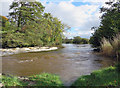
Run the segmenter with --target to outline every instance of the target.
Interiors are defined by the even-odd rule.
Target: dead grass
[[[102,54],[106,55],[107,56],[115,56],[119,57],[120,53],[120,34],[119,34],[115,36],[114,35],[113,40],[109,40],[105,38],[102,39],[101,44]]]

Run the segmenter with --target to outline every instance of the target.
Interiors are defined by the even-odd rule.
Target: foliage
[[[117,71],[120,72],[120,62],[118,62],[115,66]]]
[[[100,9],[103,14],[101,17],[101,22],[99,27],[98,28],[94,27],[91,29],[95,30],[94,34],[93,35],[90,39],[90,43],[95,47],[99,47],[100,45],[100,43],[103,37],[104,37],[109,40],[113,39],[113,35],[114,36],[119,33],[120,33],[120,2],[119,0],[116,2],[106,2],[107,5],[109,5],[109,7],[103,7]]]
[[[4,16],[0,16],[0,24],[1,22],[0,26],[5,26],[5,24],[8,20],[9,19]]]
[[[44,9],[45,7],[39,2],[33,1],[35,2],[29,2],[29,0],[24,1],[22,2],[19,0],[15,1],[14,1],[10,7],[13,11],[9,13],[9,22],[6,22],[4,27],[3,25],[2,27],[2,31],[0,31],[0,32],[2,35],[2,47],[5,48],[20,47],[37,46],[50,46],[61,45],[62,43],[62,39],[64,36],[63,34],[64,28],[68,28],[68,26],[67,26],[61,22],[58,18],[54,17],[49,13],[44,13]]]
[[[9,75],[2,75],[2,82],[3,86],[27,86],[25,87],[32,86],[37,86],[35,87],[40,86],[38,87],[42,86],[45,87],[51,86],[62,87],[63,85],[59,77],[59,76],[46,73],[42,73],[42,74],[30,76],[28,77],[20,77]]]
[[[80,44],[88,44],[89,42],[89,40],[85,38],[81,38],[80,36],[76,36],[76,37],[73,38],[75,39],[69,39],[67,38],[63,39],[63,43],[69,44],[67,43]]]
[[[79,37],[81,36],[76,36],[75,38],[74,36],[73,43],[76,44],[88,44],[89,43],[88,39],[84,38]]]
[[[76,81],[72,84],[72,86],[77,87],[79,88],[84,87],[94,88],[94,85],[96,87],[96,86],[100,86],[100,87],[101,88],[101,86],[102,86],[111,87],[109,86],[113,87],[111,86],[116,86],[120,85],[120,77],[117,75],[119,74],[116,70],[116,68],[111,66],[111,67],[106,68],[101,70],[98,70],[93,72],[89,75],[82,76]],[[98,87],[96,88],[100,88]]]
[[[68,44],[73,42],[73,39],[71,39],[65,38],[67,39],[63,39],[63,43],[64,43]]]
[[[76,36],[75,38],[74,36],[73,43],[76,44],[80,44],[81,42],[81,37],[80,36]]]
[[[89,43],[89,39],[83,38],[81,40],[82,44],[88,44]]]

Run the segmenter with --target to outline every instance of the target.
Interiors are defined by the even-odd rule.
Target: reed
[[[109,40],[105,38],[103,38],[101,42],[101,46],[102,54],[106,55],[107,56],[116,56],[118,59],[120,56],[120,34],[116,34],[118,35],[114,36],[112,40]]]

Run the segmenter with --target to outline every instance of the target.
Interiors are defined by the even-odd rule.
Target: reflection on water
[[[8,56],[2,58],[2,66],[3,73],[7,73],[20,76],[27,76],[35,74],[38,74],[44,72],[56,74],[60,75],[61,79],[64,83],[65,85],[69,85],[79,77],[82,75],[90,74],[93,70],[95,70],[100,69],[100,68],[109,66],[115,63],[111,60],[113,59],[103,57],[96,54],[92,52],[92,50],[91,46],[87,44],[85,45],[66,44],[64,44],[62,45],[66,47],[65,48],[57,50],[58,51],[45,52],[29,53],[25,53]]]

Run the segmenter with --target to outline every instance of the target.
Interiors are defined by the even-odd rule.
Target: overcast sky
[[[80,36],[84,38],[90,38],[92,32],[93,34],[93,31],[91,31],[91,27],[96,26],[94,27],[98,27],[100,23],[100,19],[98,18],[102,15],[99,12],[99,8],[103,6],[105,6],[105,2],[110,0],[36,0],[39,1],[45,6],[45,12],[47,12],[51,13],[54,17],[58,17],[62,22],[70,26],[72,28],[68,31],[63,33],[65,34],[65,36],[69,38],[73,38],[75,36]],[[12,2],[14,0],[0,0],[0,8],[3,8],[1,9],[0,10],[0,14],[2,14],[4,16],[8,15],[9,10],[9,6]]]

